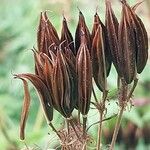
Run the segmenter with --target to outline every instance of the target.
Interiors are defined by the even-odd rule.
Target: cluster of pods
[[[127,85],[128,84],[132,83],[137,73],[141,73],[146,65],[148,54],[148,37],[143,23],[137,15],[135,11],[139,4],[139,3],[132,7],[129,6],[125,0],[121,0],[122,6],[122,16],[119,24],[112,9],[110,0],[106,0],[106,19],[105,24],[102,23],[97,12],[94,16],[94,23],[91,33],[86,24],[85,19],[81,11],[79,11],[79,19],[74,38],[69,30],[65,17],[63,18],[62,25],[61,36],[59,39],[58,33],[48,18],[46,12],[41,13],[40,23],[39,25],[37,39],[38,48],[33,50],[35,62],[35,74],[26,73],[14,75],[15,77],[23,80],[24,86],[25,98],[21,120],[21,132],[20,137],[24,140],[24,129],[29,110],[30,100],[30,95],[28,89],[27,79],[30,80],[39,93],[40,99],[47,121],[51,122],[53,118],[53,109],[57,110],[64,118],[70,118],[74,109],[76,109],[82,114],[84,119],[86,118],[90,107],[90,102],[93,84],[91,79],[93,78],[98,88],[104,93],[107,89],[107,78],[111,68],[111,64],[113,63],[120,78],[123,78]]]

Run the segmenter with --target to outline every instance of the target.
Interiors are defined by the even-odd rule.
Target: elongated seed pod
[[[24,89],[24,100],[22,110],[21,116],[20,127],[20,139],[23,140],[25,139],[25,130],[26,122],[28,117],[30,105],[30,95],[28,87],[28,84],[26,80],[22,78],[19,78],[23,81]]]
[[[54,68],[54,74],[53,78],[54,82],[53,81],[54,95],[54,101],[55,105],[53,106],[56,106],[56,110],[58,110],[64,117],[68,118],[70,117],[73,110],[75,106],[76,102],[76,101],[72,99],[72,94],[73,94],[71,90],[74,90],[72,88],[73,81],[69,78],[71,78],[71,72],[68,72],[67,63],[63,54],[61,50],[60,49],[57,53],[56,66]]]
[[[41,79],[41,78],[36,75],[27,73],[25,74],[19,74],[15,75],[15,78],[27,79],[31,81],[32,85],[33,84],[39,95],[41,104],[45,115],[46,119],[48,122],[52,121],[53,117],[53,112],[52,99],[48,89],[44,82]]]
[[[121,61],[121,56],[118,43],[118,28],[119,24],[117,19],[111,7],[111,2],[108,0],[106,0],[106,18],[105,23],[107,31],[107,38],[108,38],[107,40],[110,47],[111,55],[112,58],[111,58],[114,65],[116,69],[119,76],[122,76],[122,72],[121,68],[122,70]]]
[[[81,44],[78,51],[76,61],[76,66],[78,78],[78,101],[77,103],[79,111],[84,115],[86,115],[88,113],[90,105],[91,94],[92,88],[92,68],[90,54],[88,48],[86,44],[86,38],[84,32],[82,33]]]
[[[74,43],[72,35],[68,27],[67,22],[65,17],[63,18],[62,29],[61,34],[61,38],[60,42],[62,43],[61,47],[62,49],[69,48],[75,55],[74,44]]]
[[[91,53],[91,57],[92,59],[94,54],[95,55],[97,50],[99,51],[100,48],[101,50],[102,44],[104,49],[105,64],[106,75],[108,76],[110,71],[111,65],[111,60],[110,47],[109,47],[107,35],[106,28],[102,22],[101,21],[96,11],[96,14],[94,16],[94,23],[91,36],[92,38],[92,44]],[[98,41],[100,42],[98,38],[98,34],[97,32],[99,29],[100,27],[101,29],[102,34],[101,34],[103,43],[103,45],[101,41],[101,43],[98,43]],[[97,62],[91,64],[93,64],[93,66],[94,68],[96,63]],[[101,66],[101,62],[100,64],[97,64],[97,66]],[[98,55],[97,58],[99,57]],[[102,60],[102,57],[101,58]]]
[[[131,22],[132,22],[131,14],[125,5],[123,3],[122,8],[122,17],[121,22],[119,26],[119,33],[118,37],[119,43],[119,48],[120,48],[122,64],[121,65],[123,69],[122,72],[123,72],[123,76],[127,84],[130,84],[133,80],[135,76],[136,70],[136,57],[135,50],[136,46],[135,41],[134,30],[133,26]]]
[[[98,87],[101,91],[105,91],[106,89],[106,67],[105,54],[103,35],[102,27],[99,24],[99,28],[98,26],[97,31],[95,35],[93,40],[91,52],[93,71],[93,76],[96,83]]]
[[[82,33],[84,32],[85,36],[85,42],[89,50],[91,49],[91,38],[89,30],[86,24],[85,19],[81,11],[79,11],[79,19],[78,24],[76,29],[75,38],[75,42],[76,54],[80,46],[81,42]]]
[[[45,20],[43,16],[43,14],[41,11],[40,21],[37,34],[37,41],[38,51],[40,52],[47,53],[46,50],[45,43],[45,39],[46,25]]]
[[[142,3],[140,2],[135,5],[136,7],[131,8],[126,2],[125,4],[127,8],[128,8],[131,13],[134,29],[135,35],[136,51],[135,49],[136,53],[136,61],[137,73],[141,73],[145,67],[146,63],[147,63],[148,55],[148,37],[145,26],[144,25],[142,21],[137,15],[135,12],[136,8]]]

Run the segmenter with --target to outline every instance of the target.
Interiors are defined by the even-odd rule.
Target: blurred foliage
[[[36,35],[40,12],[47,9],[50,19],[58,30],[59,32],[61,28],[61,23],[62,13],[64,13],[68,20],[71,31],[74,35],[76,23],[77,25],[78,14],[77,5],[83,12],[90,30],[92,26],[92,18],[97,6],[99,6],[101,19],[104,21],[105,12],[104,11],[104,1],[99,5],[99,1],[93,2],[86,0],[81,1],[61,0],[30,0],[26,1],[22,0],[1,0],[0,9],[0,149],[5,150],[16,150],[26,146],[24,145],[29,145],[38,149],[42,148],[47,149],[48,145],[54,146],[58,145],[56,136],[51,131],[51,129],[47,127],[39,108],[39,102],[33,87],[30,87],[32,103],[26,130],[26,142],[19,141],[19,124],[23,93],[21,82],[14,80],[12,75],[13,73],[34,72],[33,57],[31,50],[33,46],[36,47]],[[139,128],[143,128],[147,125],[150,126],[150,77],[150,62],[149,60],[144,72],[140,75],[140,81],[134,95],[135,106],[130,111],[130,108],[125,112],[122,126],[126,126],[128,122],[132,122]],[[113,67],[111,73],[108,79],[109,85],[111,88],[109,95],[110,102],[108,102],[108,109],[107,116],[117,113],[118,107],[115,100],[116,98],[116,74]],[[142,8],[139,13],[142,17],[147,27],[150,21],[147,11],[146,10],[146,5],[142,4]],[[89,118],[88,123],[89,125],[97,121],[98,115],[96,110],[93,109],[89,114]],[[62,119],[56,111],[54,118],[54,123],[57,128],[60,128],[64,123]],[[115,119],[106,122],[106,128],[113,129]],[[147,148],[144,145],[143,139],[141,138],[137,147],[140,150]],[[118,9],[119,3],[113,0],[115,10],[119,18],[120,9]],[[88,130],[95,140],[97,130],[93,130],[95,126]],[[95,145],[94,140],[92,140],[89,146]],[[131,0],[129,3],[134,4],[137,0]],[[99,91],[96,89],[97,96],[100,98]],[[50,131],[50,135],[46,134]],[[146,12],[144,13],[142,9]]]

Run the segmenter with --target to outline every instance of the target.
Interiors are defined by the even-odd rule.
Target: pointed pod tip
[[[77,5],[78,12],[79,10],[79,15],[83,15],[83,14],[78,6]]]
[[[97,10],[94,16],[95,17],[99,16],[98,15]]]

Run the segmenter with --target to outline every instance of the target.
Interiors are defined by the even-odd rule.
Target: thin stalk
[[[112,140],[109,150],[114,150],[114,148],[117,137],[120,126],[121,122],[124,109],[124,107],[121,107],[117,120],[115,127],[115,128]]]
[[[102,124],[103,116],[103,112],[100,112],[100,120],[99,124],[98,135],[97,144],[97,148],[95,149],[100,150],[101,148],[101,144],[102,130]]]
[[[83,137],[86,137],[86,126],[87,120],[87,116],[83,116]]]
[[[117,114],[114,114],[113,116],[103,119],[102,122],[109,120],[115,117],[117,117]],[[97,124],[101,122],[102,121],[98,121],[92,124],[87,128],[86,132],[88,132],[88,131],[92,126]]]
[[[78,111],[78,122],[80,125],[80,114],[81,114],[79,110]]]
[[[60,139],[61,137],[58,132],[55,128],[51,122],[49,124],[52,129],[57,135]]]
[[[120,92],[118,96],[119,103],[120,105],[120,109],[116,123],[112,139],[111,144],[109,150],[114,150],[115,143],[117,138],[118,132],[119,131],[122,118],[124,109],[125,109],[127,101],[128,90],[128,86],[123,78],[122,80],[121,78],[121,83]]]
[[[101,148],[100,144],[101,145],[102,130],[102,126],[103,120],[102,122],[103,118],[103,117],[105,109],[105,104],[108,93],[108,91],[106,90],[103,92],[102,101],[99,105],[102,105],[100,106],[101,110],[99,110],[100,118],[99,126],[98,131],[97,147],[97,150],[100,150]]]
[[[119,90],[120,86],[120,78],[118,74],[117,83],[117,87]]]
[[[129,102],[130,97],[131,98],[134,91],[136,87],[138,82],[138,78],[137,77],[134,81],[133,85],[128,95],[127,99]]]
[[[67,134],[71,133],[70,132],[69,125],[69,121],[66,117],[66,122]]]
[[[98,102],[98,99],[97,99],[95,91],[93,86],[92,85],[92,90],[95,101]]]
[[[73,122],[71,118],[69,121],[69,122],[72,127],[72,128],[74,131],[79,141],[82,143],[82,140],[81,142],[80,137],[77,132]]]
[[[86,135],[86,126],[87,120],[87,116],[83,116],[83,138],[85,138],[84,147],[83,145],[83,150],[86,150],[86,142],[87,144]]]

